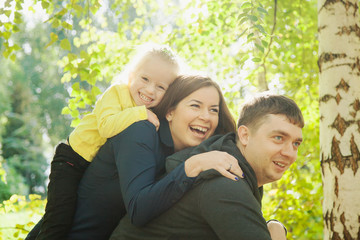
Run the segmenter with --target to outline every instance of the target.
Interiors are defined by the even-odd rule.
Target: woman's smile
[[[166,117],[169,122],[170,129],[174,143],[175,152],[188,147],[196,146],[211,136],[214,132],[218,125],[219,113],[219,105],[220,97],[215,87],[204,87],[195,91],[185,98],[177,105],[175,109],[169,112]],[[215,96],[211,98],[207,96]]]

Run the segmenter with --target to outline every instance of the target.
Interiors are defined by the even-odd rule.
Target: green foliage
[[[24,239],[28,233],[36,223],[32,219],[37,219],[43,214],[43,210],[46,203],[46,201],[41,199],[40,195],[29,195],[27,200],[26,196],[17,195],[13,195],[7,200],[3,201],[0,205],[0,240],[5,240],[9,239],[16,240]],[[22,217],[24,221],[19,220],[15,221],[8,217],[6,217],[15,213],[21,213]],[[23,222],[20,225],[19,222]]]
[[[229,106],[233,114],[237,117],[238,107],[243,99],[255,92],[266,89],[292,97],[300,106],[303,111],[306,122],[303,134],[305,139],[297,162],[280,181],[267,187],[263,207],[266,218],[276,218],[285,223],[289,230],[290,239],[320,239],[322,234],[322,213],[321,206],[322,194],[319,162],[318,115],[317,49],[316,0],[294,1],[276,1],[272,0],[260,1],[232,1],[228,0],[214,1],[199,0],[179,1],[164,0],[160,6],[156,0],[118,0],[110,1],[108,6],[100,6],[104,1],[56,1],[34,0],[34,4],[39,2],[48,15],[48,19],[43,25],[52,28],[51,32],[42,35],[47,40],[41,41],[42,55],[55,52],[58,56],[58,65],[62,70],[61,82],[71,90],[67,106],[57,104],[63,113],[72,117],[72,126],[76,126],[82,115],[91,110],[98,96],[118,75],[132,56],[135,45],[148,41],[168,44],[181,55],[193,69],[205,71],[220,83]],[[6,22],[0,20],[0,36],[3,55],[12,59],[24,50],[23,45],[15,37],[21,27],[20,22],[22,11],[10,8],[8,1],[0,11],[6,15],[18,17]],[[46,124],[50,137],[61,131],[55,126],[64,125],[65,119],[54,125]],[[56,103],[41,105],[41,109],[48,109]],[[10,104],[5,104],[0,111],[8,111]],[[49,96],[61,90],[54,87]],[[45,103],[49,101],[45,96],[39,102]],[[53,79],[49,73],[46,79]],[[57,119],[52,117],[51,123]]]

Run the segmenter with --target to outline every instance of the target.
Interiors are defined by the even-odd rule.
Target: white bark
[[[324,198],[323,204],[324,218],[324,239],[360,239],[360,174],[358,170],[360,163],[360,86],[360,28],[358,4],[360,0],[318,0],[319,53],[320,101],[320,135],[321,161],[323,178]]]

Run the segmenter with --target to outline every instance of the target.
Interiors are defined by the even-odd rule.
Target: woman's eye
[[[215,108],[209,110],[212,112],[217,113],[219,112],[219,109]]]
[[[192,104],[189,106],[196,108],[200,108],[200,105],[196,104]]]

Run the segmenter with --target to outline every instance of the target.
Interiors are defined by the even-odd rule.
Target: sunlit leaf
[[[62,49],[70,51],[71,50],[71,46],[70,41],[66,38],[62,40],[61,39],[60,46]]]
[[[253,15],[249,15],[247,16],[251,21],[256,22],[258,19],[259,18]]]
[[[71,30],[73,29],[73,26],[70,24],[66,22],[62,22],[62,27],[66,29]]]
[[[257,9],[258,11],[263,13],[268,14],[268,12],[262,7],[258,7]]]
[[[248,8],[252,7],[252,3],[248,2],[244,2],[241,6],[240,8],[242,9],[247,8]]]
[[[44,1],[41,1],[41,4],[42,8],[47,9],[48,8],[50,4],[46,1],[42,0]]]
[[[64,83],[69,82],[71,79],[71,74],[72,73],[68,72],[66,73],[65,73],[61,79],[61,82]]]

